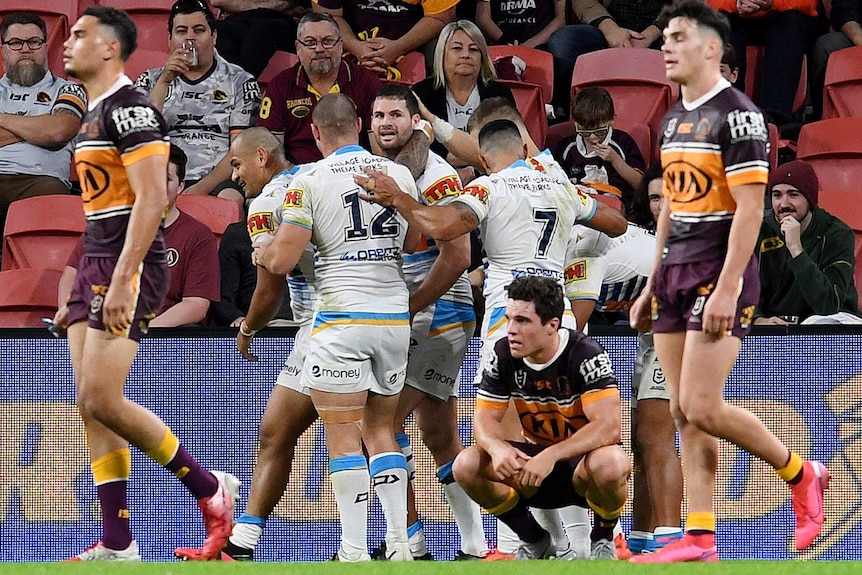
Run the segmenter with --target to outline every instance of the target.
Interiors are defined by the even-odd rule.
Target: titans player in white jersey
[[[244,513],[240,516],[222,553],[222,560],[250,561],[269,516],[284,492],[289,477],[298,438],[318,418],[307,387],[300,385],[301,369],[307,352],[314,298],[313,251],[310,243],[297,266],[290,274],[286,283],[283,275],[273,274],[258,266],[257,282],[248,313],[241,323],[236,342],[238,350],[249,361],[258,361],[249,349],[255,333],[274,317],[283,299],[285,287],[289,288],[293,317],[300,326],[291,352],[270,394],[260,427],[260,443],[248,501]],[[253,198],[248,211],[248,232],[253,242],[274,235],[282,221],[282,206],[285,194],[295,176],[307,170],[312,165],[294,166],[285,159],[284,150],[278,139],[267,128],[248,128],[239,134],[231,144],[229,155],[233,181],[242,188],[246,197]]]
[[[437,465],[437,474],[454,514],[463,543],[456,557],[460,559],[479,559],[487,554],[487,544],[478,507],[455,481],[451,471],[453,459],[464,447],[460,439],[457,418],[457,392],[460,382],[460,370],[468,344],[475,327],[475,315],[472,304],[472,291],[465,272],[470,260],[470,243],[467,235],[448,241],[438,241],[423,237],[416,252],[404,256],[403,272],[411,295],[410,305],[412,318],[411,345],[405,385],[400,397],[396,421],[401,428],[396,438],[406,458],[411,485],[415,470],[412,446],[403,426],[404,420],[412,411],[423,438]],[[402,84],[388,83],[378,89],[373,105],[371,127],[372,139],[387,157],[394,159],[406,145],[420,121],[417,101],[411,90]],[[421,162],[424,168],[416,183],[422,205],[446,205],[463,191],[456,170],[437,154],[427,151]],[[433,559],[426,546],[422,525],[415,508],[415,500],[408,493],[408,529],[411,551],[415,559]],[[387,546],[385,540],[372,554],[372,558],[384,557]]]
[[[405,219],[394,211],[362,202],[353,177],[365,167],[387,172],[403,194],[416,201],[415,181],[407,168],[363,150],[357,144],[361,123],[352,102],[343,94],[328,94],[319,101],[312,115],[312,132],[324,157],[308,173],[295,178],[283,201],[283,221],[272,243],[260,242],[255,247],[256,262],[276,274],[288,273],[299,260],[306,244],[311,240],[316,247],[315,270],[317,293],[310,343],[301,381],[311,389],[311,398],[324,423],[330,459],[330,477],[341,517],[342,541],[335,558],[350,562],[370,560],[366,544],[368,485],[371,480],[389,526],[388,560],[413,560],[408,544],[406,499],[407,465],[393,434],[398,395],[404,383],[409,345],[409,295],[402,271],[402,251],[414,251],[419,235],[409,230]],[[363,453],[363,442],[370,459],[367,463]]]

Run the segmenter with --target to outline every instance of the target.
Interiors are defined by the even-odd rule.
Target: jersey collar
[[[357,145],[348,145],[340,148],[335,151],[332,155],[337,155],[349,153],[362,152],[366,151],[361,146]]]

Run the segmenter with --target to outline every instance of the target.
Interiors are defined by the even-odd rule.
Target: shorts
[[[113,257],[93,257],[85,254],[80,261],[76,278],[67,305],[69,311],[68,325],[87,319],[88,327],[99,330],[106,330],[103,320],[102,308],[117,260]],[[150,263],[144,262],[133,278],[132,294],[133,318],[130,326],[120,333],[112,332],[116,336],[138,341],[148,330],[149,322],[156,316],[168,291],[170,279],[167,263]]]
[[[676,264],[662,264],[656,272],[652,303],[652,332],[657,333],[668,333],[703,330],[701,314],[722,270],[725,261],[722,259]],[[759,299],[760,287],[757,259],[752,255],[741,278],[735,318],[730,334],[742,339],[750,331],[755,309]]]
[[[296,391],[304,395],[309,396],[310,392],[309,388],[301,383],[302,368],[308,352],[309,346],[309,338],[311,330],[311,322],[306,322],[300,328],[295,336],[292,350],[276,380],[276,384]]]
[[[471,304],[453,302],[446,300],[439,300],[415,315],[412,323],[409,355],[405,384],[442,401],[446,401],[451,397],[457,397],[458,388],[460,383],[460,371],[468,345],[475,327],[475,313]]]
[[[522,499],[528,506],[541,509],[557,509],[574,505],[584,508],[588,508],[588,503],[584,497],[576,492],[573,485],[573,477],[578,464],[586,456],[582,455],[573,459],[558,461],[548,476],[543,480],[536,494],[531,497]],[[543,451],[544,447],[532,443],[509,441],[509,443],[531,457]]]
[[[636,362],[631,382],[632,389],[631,408],[636,409],[638,400],[659,399],[669,401],[670,397],[666,381],[657,357],[654,346],[651,332],[644,332],[639,335],[638,348]]]
[[[400,314],[337,312],[315,312],[307,355],[301,378],[302,385],[318,391],[343,394],[368,391],[387,396],[398,394],[403,387],[406,373],[410,336],[409,313]]]

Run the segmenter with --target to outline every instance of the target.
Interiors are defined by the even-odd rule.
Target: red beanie
[[[768,180],[767,191],[771,192],[773,187],[778,184],[786,184],[791,186],[798,190],[808,201],[812,209],[818,206],[819,190],[819,184],[817,176],[813,168],[807,162],[800,160],[797,160],[777,166]]]

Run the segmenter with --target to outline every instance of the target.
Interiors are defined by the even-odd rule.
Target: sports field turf
[[[360,564],[316,563],[142,563],[134,564],[112,563],[64,564],[50,563],[0,563],[0,574],[5,575],[296,575],[406,575],[556,575],[568,573],[579,575],[818,575],[855,575],[862,572],[862,562],[792,561],[725,561],[714,564],[632,565],[622,561],[617,562],[601,561],[596,562],[582,561],[562,562],[552,561],[498,562],[491,563],[471,562],[419,562],[408,565],[397,563],[376,562]]]

